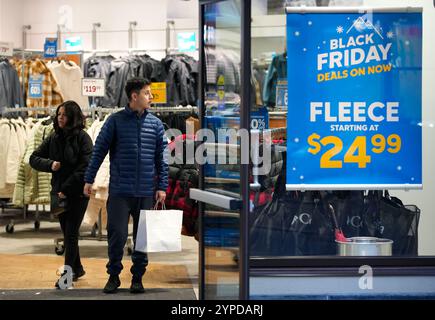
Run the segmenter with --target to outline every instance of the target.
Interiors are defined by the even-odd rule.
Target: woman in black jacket
[[[84,179],[84,174],[91,156],[93,147],[92,140],[84,130],[85,126],[85,118],[78,104],[73,101],[66,101],[57,108],[53,124],[54,130],[31,155],[30,162],[31,167],[37,170],[52,173],[51,186],[52,205],[58,203],[63,203],[65,210],[58,216],[64,237],[65,255],[65,266],[69,266],[72,270],[73,282],[85,274],[80,258],[78,243],[79,230],[87,207],[89,199],[83,195]],[[62,284],[66,278],[63,277],[56,282],[55,286],[59,289],[59,283],[62,278]],[[67,272],[65,268],[63,275]]]

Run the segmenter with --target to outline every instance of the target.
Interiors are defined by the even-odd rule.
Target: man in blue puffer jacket
[[[168,167],[167,158],[165,154],[167,143],[162,122],[156,117],[147,111],[151,104],[153,98],[150,86],[150,81],[142,78],[133,78],[128,81],[125,88],[129,103],[124,110],[114,113],[107,119],[96,140],[91,160],[85,175],[85,181],[84,194],[89,196],[92,191],[92,185],[98,170],[108,151],[110,156],[110,172],[109,195],[107,202],[107,211],[108,249],[109,261],[106,267],[110,277],[103,291],[107,293],[114,293],[120,285],[119,274],[123,268],[122,263],[123,250],[128,236],[128,223],[130,213],[133,218],[133,239],[136,239],[139,217],[141,209],[150,209],[153,204],[153,195],[158,202],[164,203],[168,184]],[[134,251],[132,255],[133,264],[130,270],[133,275],[130,292],[135,293],[143,293],[142,277],[145,272],[148,261],[147,253]]]

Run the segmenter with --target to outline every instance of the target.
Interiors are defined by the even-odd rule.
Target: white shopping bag
[[[163,210],[157,210],[157,203],[154,210],[141,210],[137,233],[136,237],[135,250],[142,252],[170,252],[181,251],[181,235],[183,212],[182,210],[166,210],[163,205]]]

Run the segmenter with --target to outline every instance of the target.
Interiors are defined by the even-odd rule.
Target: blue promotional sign
[[[33,76],[29,78],[28,93],[29,98],[34,99],[41,99],[42,97],[42,77],[41,75],[39,76]]]
[[[269,116],[268,111],[266,107],[261,107],[263,108],[260,108],[256,111],[251,112],[251,117],[250,115],[251,121],[250,128],[256,130],[261,130],[268,129],[269,127]]]
[[[422,188],[422,17],[420,8],[364,13],[355,10],[343,11],[323,10],[299,12],[290,8],[287,15],[288,80],[287,155],[286,186],[288,190],[309,189],[413,189]]]
[[[275,109],[280,110],[287,110],[288,106],[288,83],[287,79],[278,79],[276,87],[276,102]]]
[[[52,58],[57,57],[57,38],[46,38],[44,45],[44,58]]]

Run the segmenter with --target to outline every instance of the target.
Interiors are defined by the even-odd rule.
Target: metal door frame
[[[251,67],[251,0],[241,0],[241,32],[240,36],[241,50],[240,54],[241,58],[241,94],[240,117],[240,128],[250,130],[250,93],[251,89],[250,85]],[[249,213],[249,164],[241,164],[241,171],[240,179],[241,187],[241,198],[239,240],[239,300],[245,300],[249,299],[249,246],[248,235],[249,225],[248,221]],[[199,101],[198,105],[199,109],[199,113],[200,127],[203,128],[204,122],[204,82],[206,78],[205,71],[204,30],[203,26],[204,22],[205,5],[224,1],[226,0],[199,0],[199,67],[200,65],[198,93]],[[204,204],[199,202],[199,285],[199,298],[204,301],[205,295],[205,263],[203,221]],[[202,165],[200,169],[199,190],[204,190],[204,171]]]

